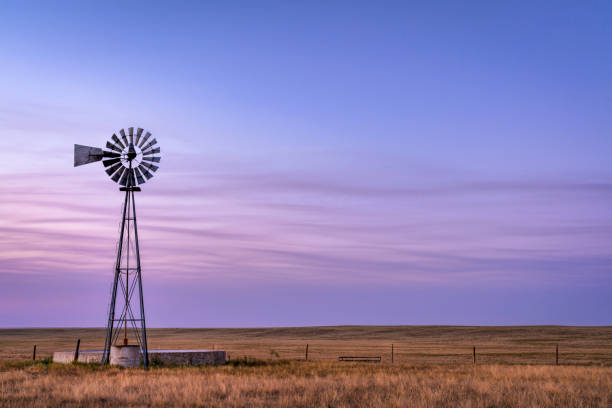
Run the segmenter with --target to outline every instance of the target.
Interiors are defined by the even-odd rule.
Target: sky
[[[106,323],[123,196],[98,162],[73,169],[73,143],[102,147],[120,128],[143,127],[158,139],[162,154],[161,168],[136,196],[148,327],[227,327],[379,324],[529,325],[534,324],[611,325],[612,314],[612,3],[608,1],[563,1],[303,2],[265,1],[92,2],[2,1],[0,9],[0,327],[102,327]]]

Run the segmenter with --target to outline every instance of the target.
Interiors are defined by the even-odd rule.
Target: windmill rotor
[[[100,148],[74,144],[74,167],[98,161],[101,161],[109,177],[114,181],[125,187],[135,187],[143,184],[152,177],[154,173],[158,170],[158,166],[151,163],[159,163],[161,150],[155,138],[151,139],[152,134],[147,132],[142,136],[144,129],[140,128],[128,127],[127,134],[124,128],[118,132],[120,136],[113,134],[110,140],[106,142],[105,148]]]

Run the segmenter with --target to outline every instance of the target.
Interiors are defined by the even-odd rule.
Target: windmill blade
[[[121,137],[125,145],[126,146],[130,145],[129,144],[124,128],[120,130]]]
[[[140,138],[144,129],[140,128],[138,128],[136,136],[136,140],[134,144],[137,145],[138,145]]]
[[[147,152],[145,152],[144,151],[143,156],[146,156],[155,154],[160,153],[160,148],[155,148]]]
[[[115,164],[120,162],[122,160],[119,158],[115,158],[111,159],[105,160],[104,159],[103,164],[106,167],[111,166]]]
[[[144,163],[141,163],[138,168],[147,179],[149,179],[153,177],[153,174],[152,174],[145,168]]]
[[[128,169],[125,170],[127,171],[124,171],[122,176],[119,182],[120,185],[126,186],[128,182],[128,178],[130,175],[130,170]]]
[[[116,151],[116,152],[120,153],[123,151],[119,147],[109,142],[106,143],[106,148],[109,149]]]
[[[125,146],[114,133],[112,137],[112,139],[119,147],[120,145],[121,150],[125,148]]]
[[[106,144],[106,148],[114,151],[120,153],[122,152],[122,148],[114,144],[109,141],[107,141]]]
[[[121,166],[121,167],[111,178],[113,181],[118,182],[118,181],[122,176],[126,169],[124,166]]]
[[[142,175],[139,169],[140,168],[136,168],[135,167],[134,172],[138,181],[138,184],[144,184],[145,182],[145,180]]]
[[[108,175],[111,176],[121,167],[123,166],[122,163],[116,163],[116,164],[109,167],[105,170]]]
[[[94,147],[75,144],[74,147],[74,167],[80,166],[86,164],[102,160],[103,156],[103,150],[99,148]]]
[[[159,163],[161,159],[161,157],[143,157],[143,160],[154,162],[158,162]]]
[[[144,137],[140,143],[139,147],[142,149],[143,144],[144,145],[151,135],[151,133],[149,132],[147,132]]]
[[[159,167],[148,163],[142,162],[141,165],[144,166],[154,172],[157,171],[158,168]]]
[[[133,133],[134,129],[133,127],[129,127],[128,129],[129,137],[130,144],[133,144],[134,140],[133,139]]]
[[[157,143],[156,139],[153,139],[153,140],[143,147],[142,146],[141,150],[144,151],[148,149],[156,144],[158,144]]]
[[[119,182],[119,184],[123,186],[127,186],[129,174],[129,169],[126,169],[121,178]]]
[[[105,151],[103,153],[103,157],[118,158],[122,156],[120,155],[122,154],[113,152]]]

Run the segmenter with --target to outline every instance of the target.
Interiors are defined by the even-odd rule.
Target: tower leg
[[[137,267],[137,275],[139,290],[139,296],[141,324],[141,349],[143,357],[143,365],[147,370],[149,365],[148,351],[145,314],[142,281],[138,233],[136,215],[136,210],[134,196],[134,192],[131,192],[132,196],[133,229],[134,233]]]
[[[120,271],[125,228],[126,220],[126,215],[128,207],[129,194],[126,190],[126,194],[123,207],[123,213],[120,234],[120,238],[118,246],[113,285],[106,333],[105,346],[102,359],[102,364],[104,365],[109,363],[110,357],[110,352],[112,344],[114,323],[115,321],[115,312],[117,288],[120,277]]]

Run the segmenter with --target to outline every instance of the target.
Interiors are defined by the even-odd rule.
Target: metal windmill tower
[[[108,317],[105,345],[102,361],[103,365],[109,363],[112,345],[127,346],[130,337],[135,340],[140,350],[145,368],[148,367],[148,353],[139,246],[134,193],[142,190],[139,186],[151,178],[158,167],[160,150],[155,139],[149,140],[152,134],[148,132],[142,137],[143,129],[139,127],[134,135],[134,127],[129,127],[127,136],[123,128],[119,132],[121,139],[115,133],[106,144],[105,149],[74,144],[74,167],[94,162],[101,161],[111,179],[122,186],[119,190],[125,193],[122,219],[114,272],[114,277]],[[137,292],[138,308],[132,308],[133,296]],[[117,344],[122,334],[121,344]]]

